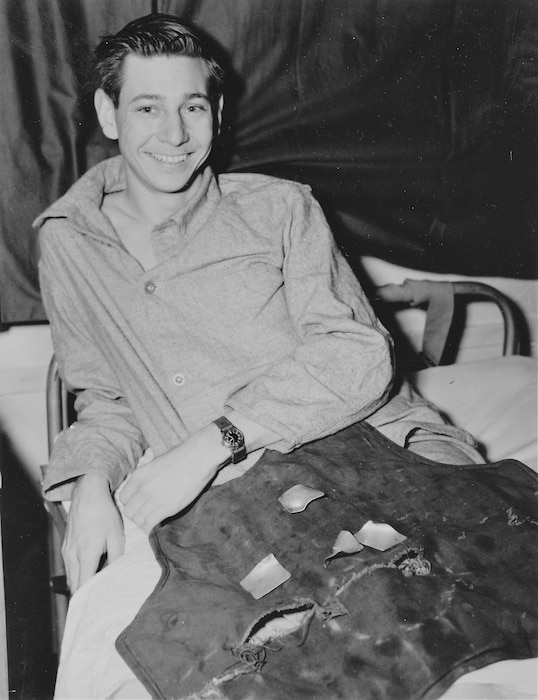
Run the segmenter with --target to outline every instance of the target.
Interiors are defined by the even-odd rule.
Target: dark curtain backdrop
[[[1,181],[0,220],[0,302],[3,324],[43,320],[36,273],[36,239],[30,225],[35,216],[67,189],[87,168],[116,150],[98,131],[87,86],[89,51],[103,32],[116,31],[129,20],[157,9],[184,17],[212,37],[229,71],[225,130],[214,162],[218,170],[257,171],[310,183],[324,207],[338,240],[350,255],[372,254],[398,264],[436,271],[482,276],[536,277],[536,233],[538,218],[537,138],[538,134],[538,1],[527,0],[0,0]]]

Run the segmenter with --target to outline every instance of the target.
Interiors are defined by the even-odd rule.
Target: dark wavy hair
[[[93,62],[94,74],[94,89],[101,88],[112,100],[114,106],[118,108],[120,91],[122,86],[123,63],[127,55],[132,54],[143,56],[166,55],[178,55],[202,59],[207,67],[209,96],[214,108],[223,92],[224,80],[224,71],[212,54],[205,41],[192,29],[181,23],[176,16],[159,13],[153,13],[130,22],[116,34],[104,35],[95,49]]]

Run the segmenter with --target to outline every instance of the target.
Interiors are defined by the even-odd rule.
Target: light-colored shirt
[[[374,315],[358,281],[337,248],[320,207],[304,185],[255,174],[225,174],[216,179],[209,167],[204,170],[201,185],[182,209],[150,232],[157,265],[147,271],[128,253],[100,206],[105,195],[125,188],[121,156],[95,166],[39,218],[41,258],[39,266],[43,300],[51,326],[54,347],[64,382],[76,395],[77,422],[57,439],[43,486],[48,498],[68,499],[74,477],[91,471],[105,474],[115,490],[149,446],[156,456],[170,449],[232,407],[282,437],[272,448],[285,452],[366,418],[401,445],[416,428],[418,422],[439,424],[439,431],[449,437],[453,431],[423,402],[407,391],[387,402],[393,375],[390,337]]]

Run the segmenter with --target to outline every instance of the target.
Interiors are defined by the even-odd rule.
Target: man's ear
[[[100,88],[96,90],[94,97],[94,104],[96,112],[102,131],[107,138],[114,140],[118,140],[118,134],[116,120],[116,111],[111,98]]]

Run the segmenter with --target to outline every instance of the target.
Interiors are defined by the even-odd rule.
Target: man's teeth
[[[154,158],[160,162],[170,164],[176,164],[183,163],[186,159],[186,154],[175,156],[164,155],[162,154],[151,153],[150,155]]]

